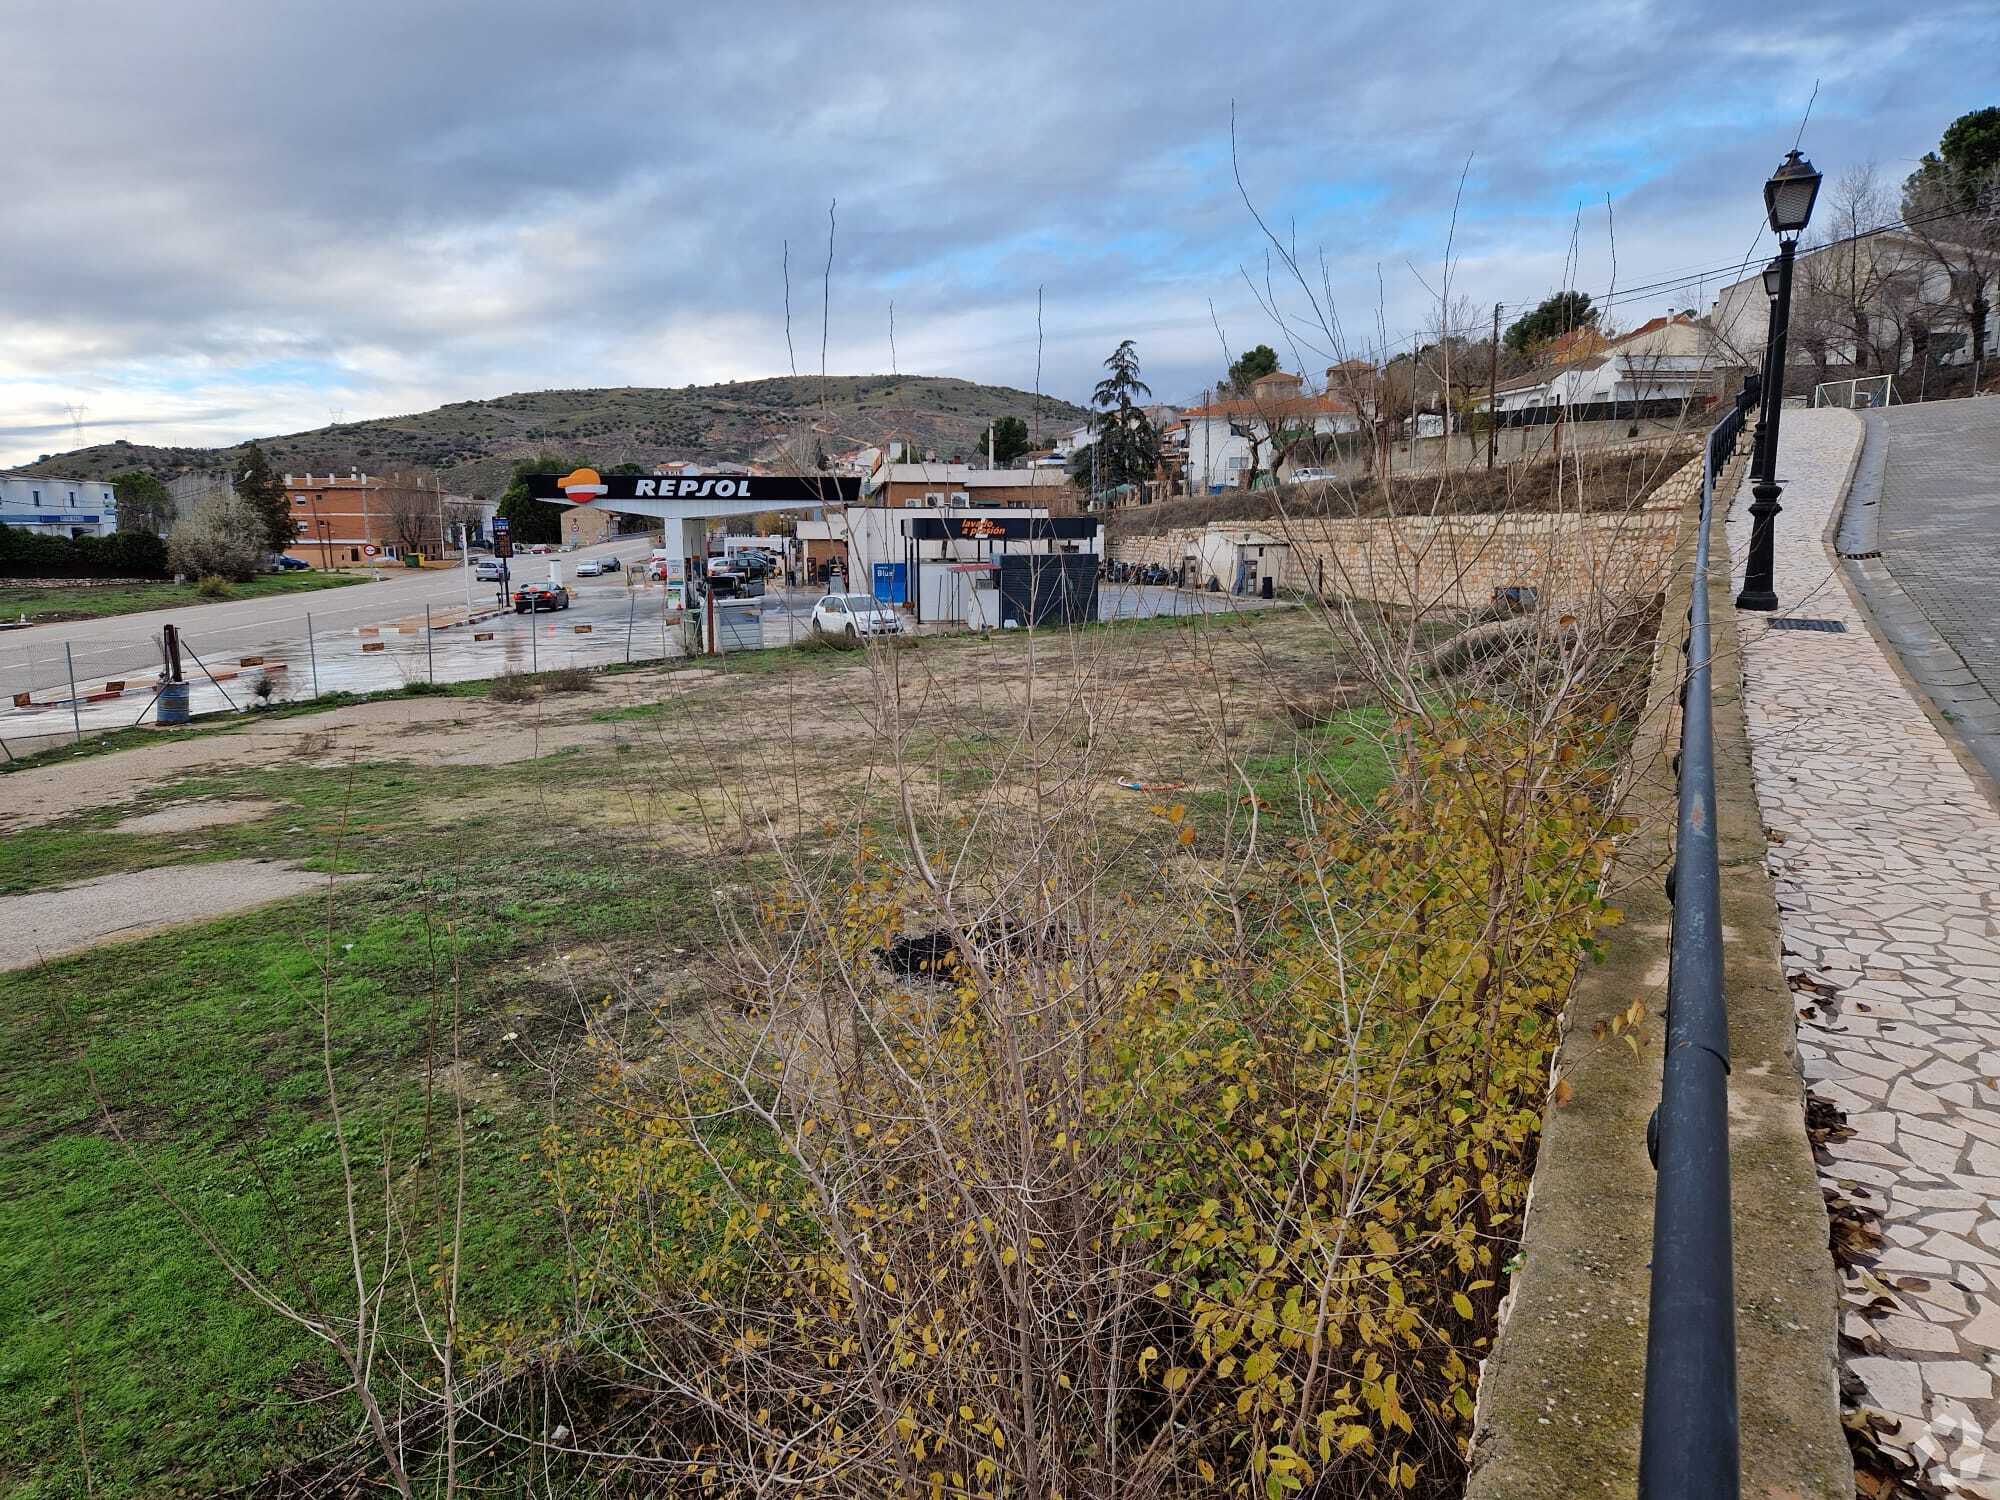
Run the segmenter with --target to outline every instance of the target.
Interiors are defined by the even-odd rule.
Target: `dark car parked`
[[[514,591],[512,603],[516,613],[562,610],[570,607],[571,597],[566,587],[545,582],[533,582],[521,586]]]

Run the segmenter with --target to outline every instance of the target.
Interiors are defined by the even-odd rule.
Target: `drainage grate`
[[[1842,552],[1837,555],[1846,560],[1864,560],[1879,559],[1884,555],[1880,549],[1855,552]]]
[[[1778,629],[1832,633],[1846,633],[1846,624],[1840,620],[1821,618],[1800,617],[1772,618],[1768,623],[1770,629]]]

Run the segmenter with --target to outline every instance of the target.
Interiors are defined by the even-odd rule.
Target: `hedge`
[[[47,535],[0,524],[0,578],[164,578],[168,576],[166,542],[152,533],[135,531],[76,538]]]

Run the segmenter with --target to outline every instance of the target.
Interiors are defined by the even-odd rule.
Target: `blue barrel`
[[[187,724],[190,720],[190,686],[184,682],[169,682],[160,687],[157,705],[157,721],[161,724]]]

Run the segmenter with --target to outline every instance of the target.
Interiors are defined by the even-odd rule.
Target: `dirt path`
[[[71,887],[0,898],[0,971],[30,967],[42,961],[112,941],[130,941],[154,932],[258,907],[324,886],[333,877],[263,860],[237,860],[121,873]]]
[[[504,705],[480,698],[441,697],[382,700],[313,714],[259,721],[230,733],[177,739],[0,776],[0,832],[51,822],[83,809],[121,804],[164,782],[208,772],[295,762],[309,766],[356,760],[495,766],[534,758],[571,745],[614,741],[621,732],[620,724],[591,722],[591,713],[686,693],[719,675],[703,668],[602,678],[590,694],[553,696],[523,705]]]

